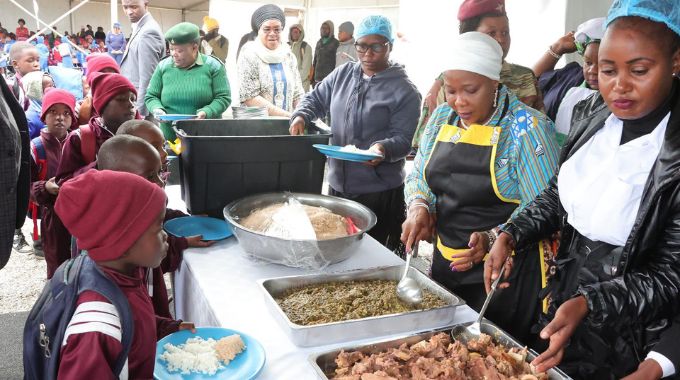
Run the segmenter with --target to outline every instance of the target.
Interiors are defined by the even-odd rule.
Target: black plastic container
[[[191,214],[207,214],[214,217],[222,218],[223,208],[229,203],[248,195],[265,192],[288,191],[321,194],[326,157],[313,148],[312,144],[328,144],[331,135],[329,130],[312,125],[305,136],[289,136],[289,119],[275,118],[274,119],[192,120],[178,121],[174,126],[182,145],[182,152],[179,159],[180,180],[182,197]]]

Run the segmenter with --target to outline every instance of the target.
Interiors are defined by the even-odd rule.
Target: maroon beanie
[[[72,119],[71,128],[75,128],[77,125],[77,118],[74,111],[76,99],[70,92],[62,89],[52,88],[48,88],[43,97],[41,113],[40,117],[41,121],[45,122],[45,116],[50,107],[56,104],[63,104],[67,106],[71,114]]]
[[[505,0],[464,0],[459,9],[457,17],[459,21],[463,21],[485,14],[489,13],[502,15],[506,15],[505,6]]]
[[[116,73],[120,74],[120,69],[116,61],[109,55],[105,53],[97,53],[88,55],[86,59],[87,65],[87,74],[86,78],[88,83],[91,84],[93,77],[95,73],[101,73],[105,69],[112,69]]]
[[[132,91],[136,96],[137,92],[134,86],[127,78],[120,74],[110,73],[94,73],[91,82],[92,105],[97,114],[101,115],[104,107],[113,98],[122,92],[127,91]]]
[[[133,245],[152,224],[166,206],[166,196],[163,189],[140,176],[124,172],[90,170],[62,184],[55,206],[55,211],[69,231],[77,240],[78,247],[88,251],[89,256],[96,261],[108,261],[118,259]]]

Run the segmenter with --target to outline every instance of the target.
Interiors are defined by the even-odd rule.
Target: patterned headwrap
[[[266,4],[257,9],[253,14],[251,20],[251,24],[254,28],[254,30],[258,30],[265,21],[272,19],[276,19],[280,21],[283,27],[285,27],[285,14],[281,8],[273,4]]]

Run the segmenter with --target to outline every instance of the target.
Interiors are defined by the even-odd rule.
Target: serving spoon
[[[466,327],[465,332],[469,337],[478,337],[481,332],[481,323],[483,319],[485,313],[496,290],[500,281],[503,276],[505,269],[505,265],[504,263],[497,278],[493,282],[490,290],[479,313],[478,319],[473,323]]]
[[[396,293],[399,299],[404,302],[411,305],[416,305],[421,303],[423,298],[422,289],[416,280],[408,276],[408,272],[410,268],[410,261],[413,256],[417,256],[419,243],[416,242],[410,252],[407,252],[405,267],[401,278],[398,284],[397,283]]]

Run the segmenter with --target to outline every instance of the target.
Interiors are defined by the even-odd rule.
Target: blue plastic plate
[[[193,334],[187,330],[182,330],[167,336],[157,342],[154,375],[154,379],[171,380],[188,380],[211,379],[238,380],[246,380],[255,379],[265,365],[266,357],[264,349],[260,343],[253,338],[241,332],[229,329],[212,327],[206,327],[202,328],[197,328],[197,333]],[[167,369],[167,363],[160,359],[161,354],[165,352],[164,345],[168,343],[175,345],[184,344],[189,338],[199,336],[204,339],[212,338],[216,340],[234,334],[240,335],[246,347],[244,351],[239,354],[223,369],[219,370],[212,376],[194,372],[189,374],[183,375],[179,371],[169,372]]]
[[[313,147],[320,151],[320,152],[328,157],[347,161],[358,162],[367,162],[377,158],[381,158],[382,156],[377,154],[367,153],[363,153],[347,152],[341,151],[342,147],[338,146],[329,145],[321,144],[314,144]]]
[[[229,224],[225,221],[214,218],[202,216],[187,216],[168,220],[164,226],[166,231],[171,234],[178,237],[187,237],[191,236],[202,235],[202,240],[208,241],[221,240],[230,237],[233,233]]]
[[[188,120],[197,118],[197,115],[183,114],[167,114],[163,115],[160,115],[156,117],[161,121],[169,121]]]

